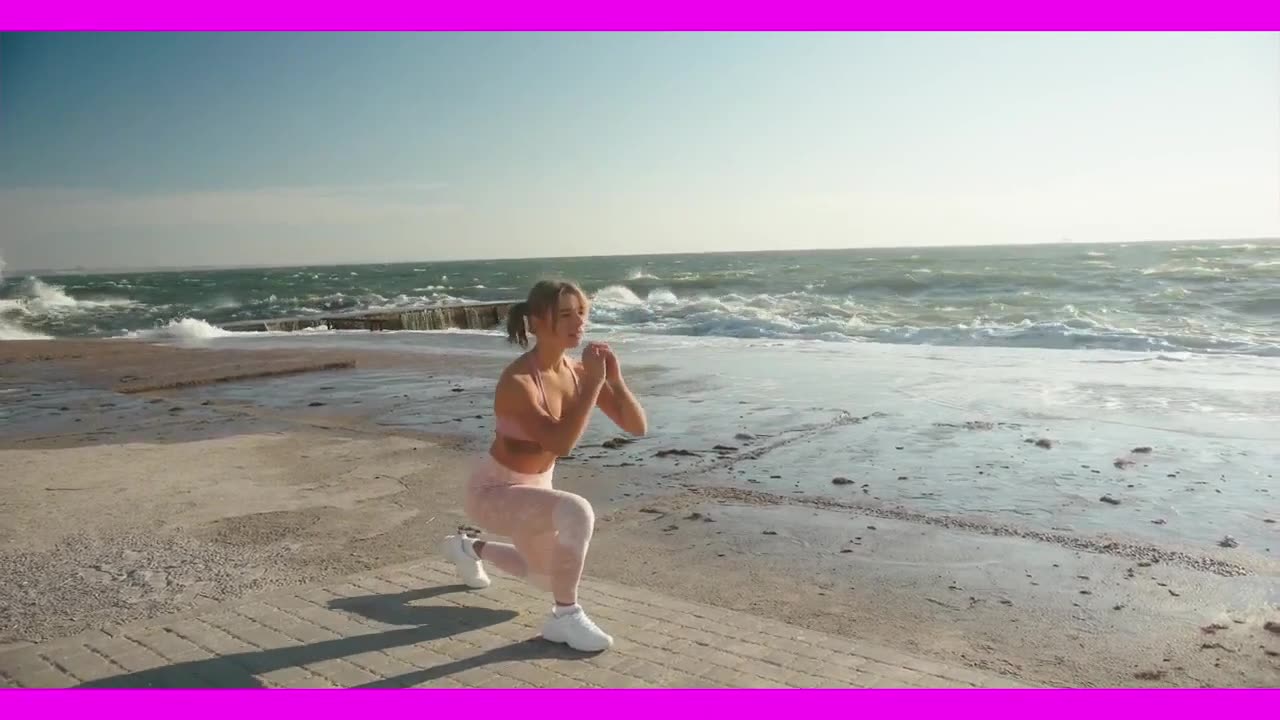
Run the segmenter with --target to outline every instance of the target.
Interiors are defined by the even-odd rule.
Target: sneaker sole
[[[439,550],[446,560],[454,564],[460,578],[464,576],[461,567],[457,561],[452,558],[452,547],[450,541],[446,540],[440,543]],[[490,578],[486,578],[468,581],[464,579],[463,584],[470,589],[479,590],[484,589],[490,586],[492,582]]]

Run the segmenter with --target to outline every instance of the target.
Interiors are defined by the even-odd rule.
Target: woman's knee
[[[591,538],[594,531],[595,515],[590,503],[580,496],[568,493],[564,493],[559,500],[554,510],[554,521],[556,533],[560,541],[576,544],[586,544]]]

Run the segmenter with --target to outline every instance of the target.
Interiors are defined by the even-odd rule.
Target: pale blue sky
[[[0,39],[0,253],[11,267],[291,263],[907,245],[1280,237],[1280,36],[1273,34],[1053,34],[229,35],[7,35]]]

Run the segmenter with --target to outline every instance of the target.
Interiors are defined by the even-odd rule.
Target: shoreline
[[[265,587],[375,568],[432,553],[436,536],[461,522],[456,488],[477,445],[471,420],[483,395],[450,379],[425,388],[447,418],[439,435],[373,422],[342,398],[373,402],[358,389],[289,408],[239,399],[232,390],[261,394],[262,381],[119,396],[102,385],[121,367],[151,367],[156,374],[200,374],[211,359],[266,360],[274,350],[168,349],[138,343],[108,356],[0,362],[0,385],[9,388],[59,382],[72,397],[27,433],[0,432],[0,461],[29,475],[5,490],[4,585],[13,581],[18,622],[60,633],[76,624],[65,616],[80,602],[85,622],[106,622],[209,596],[231,597]],[[627,456],[591,441],[560,465],[557,485],[586,495],[598,508],[599,528],[586,574],[632,585],[659,587],[676,596],[828,630],[852,639],[885,640],[931,656],[1028,680],[1061,685],[1264,686],[1280,666],[1267,651],[1280,651],[1280,644],[1260,628],[1280,595],[1274,574],[1235,572],[1246,564],[1170,552],[1157,544],[1105,547],[1091,539],[1054,545],[1054,539],[923,513],[724,485],[706,468],[615,467]],[[458,356],[327,350],[285,350],[281,356],[346,356],[356,367],[320,375],[357,377],[363,372],[407,366],[428,375],[457,373]],[[16,589],[43,570],[66,608],[26,605],[39,588]],[[76,593],[76,583],[94,585],[109,602],[98,606]],[[261,567],[258,578],[242,582],[228,576],[227,566]],[[177,567],[205,563],[212,579],[185,577]],[[108,570],[81,567],[75,558],[85,555]],[[94,418],[106,401],[119,416]],[[1226,625],[1208,642],[1202,627]],[[0,392],[0,412],[15,396]]]
[[[1058,546],[1064,549],[1111,556],[1147,566],[1164,563],[1224,577],[1241,577],[1257,574],[1248,565],[1202,554],[1133,541],[1115,541],[1104,538],[1038,531],[1010,524],[948,516],[931,515],[902,509],[844,502],[822,498],[798,498],[731,487],[700,487],[688,489],[690,494],[711,500],[763,505],[793,505],[827,510],[851,512],[864,517],[895,520],[994,537],[1018,538]]]

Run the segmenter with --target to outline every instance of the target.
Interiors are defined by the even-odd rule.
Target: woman
[[[512,544],[475,540],[462,534],[446,537],[441,551],[455,564],[464,583],[473,588],[484,588],[490,584],[483,562],[552,592],[555,605],[541,632],[544,638],[584,652],[601,652],[612,646],[612,638],[595,625],[578,604],[578,587],[594,525],[594,511],[583,497],[552,488],[552,477],[556,459],[571,453],[587,427],[592,410],[597,406],[624,431],[637,436],[647,433],[646,414],[624,382],[618,360],[607,344],[590,342],[583,350],[581,361],[567,359],[566,352],[581,345],[590,303],[584,293],[573,283],[541,281],[532,288],[526,301],[512,307],[507,322],[508,340],[528,349],[530,332],[536,340],[534,346],[506,368],[498,381],[495,398],[496,438],[468,481],[464,509],[471,520],[488,532],[511,538]]]

